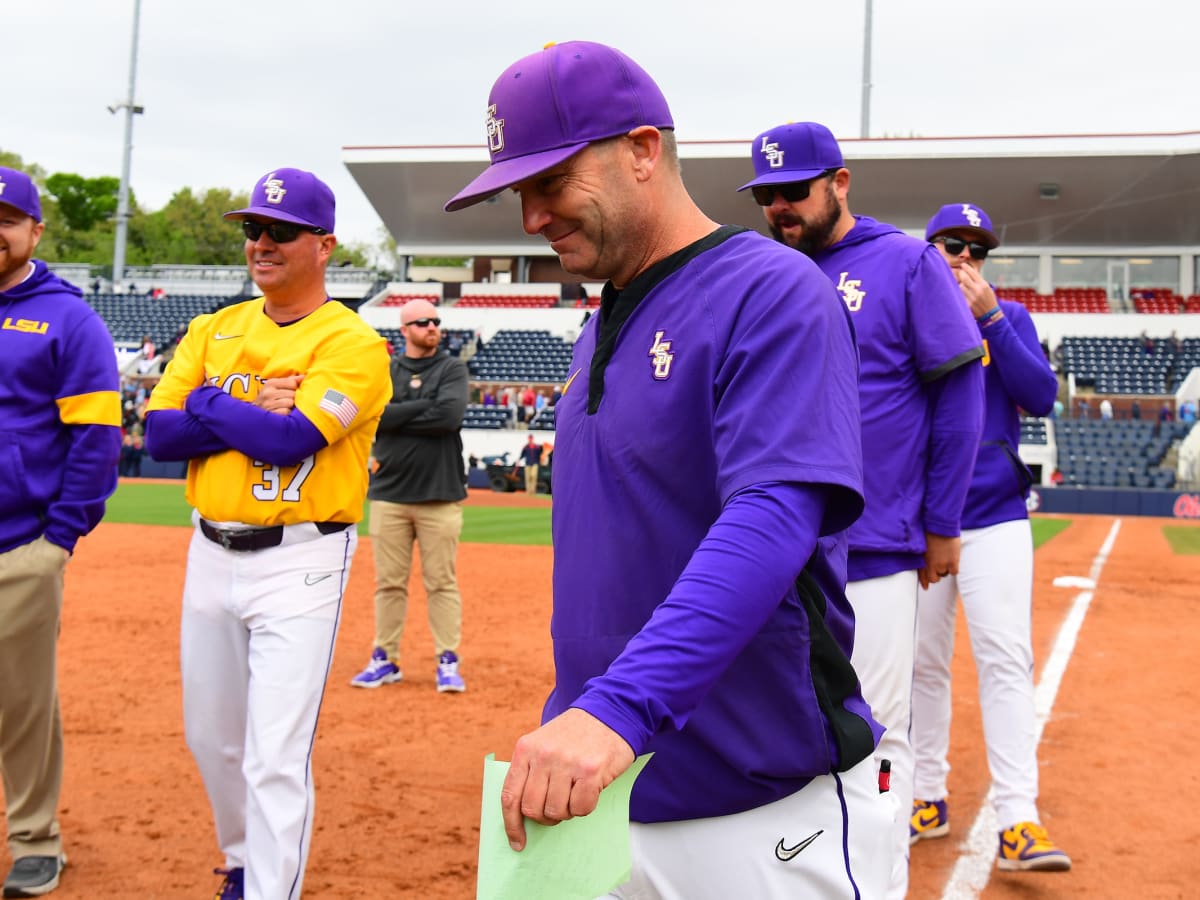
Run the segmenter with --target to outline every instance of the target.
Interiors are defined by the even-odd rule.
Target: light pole
[[[868,138],[870,130],[870,99],[872,10],[872,0],[865,0],[865,9],[863,51],[862,99],[861,116],[861,138]]]
[[[141,0],[134,0],[134,10],[129,72],[128,93],[124,101],[108,106],[109,113],[116,114],[118,110],[125,110],[124,142],[121,179],[119,189],[112,278],[114,291],[123,283],[124,275],[128,222],[130,215],[128,198],[129,190],[132,144],[133,116],[144,112],[144,107],[134,104],[140,10]]]

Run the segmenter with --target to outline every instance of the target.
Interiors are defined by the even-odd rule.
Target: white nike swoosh
[[[793,847],[789,848],[785,846],[784,839],[781,838],[775,849],[775,856],[781,861],[788,862],[805,849],[823,833],[823,829],[816,832]]]
[[[228,335],[224,335],[218,332],[214,335],[214,339],[219,341],[243,337],[243,334]]]

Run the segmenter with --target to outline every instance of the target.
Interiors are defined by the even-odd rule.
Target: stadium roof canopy
[[[945,202],[970,201],[986,208],[1007,249],[1092,248],[1200,249],[1200,131],[1156,134],[1011,136],[840,140],[852,176],[850,208],[919,234],[930,215]],[[481,146],[343,147],[343,160],[396,241],[400,254],[424,256],[543,256],[553,254],[543,238],[525,236],[520,227],[519,201],[511,191],[457,214],[443,212],[442,205],[485,167],[488,152]],[[748,139],[738,141],[679,142],[685,183],[700,206],[716,221],[765,229],[761,213],[748,195],[734,190],[752,176]]]

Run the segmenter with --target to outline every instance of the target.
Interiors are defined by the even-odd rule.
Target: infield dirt
[[[463,695],[437,694],[423,591],[415,581],[403,647],[404,682],[368,692],[347,685],[371,653],[373,567],[370,539],[362,539],[356,556],[315,750],[316,814],[304,897],[345,900],[386,896],[414,900],[465,900],[474,896],[482,762],[489,751],[506,760],[517,736],[534,727],[553,678],[549,638],[550,548],[462,544],[458,568],[465,601],[463,672],[469,688]],[[1168,520],[1125,518],[1096,590],[1041,743],[1041,812],[1052,837],[1074,857],[1074,871],[1064,874],[992,873],[984,898],[1180,898],[1193,895],[1200,880],[1200,820],[1194,806],[1200,776],[1191,760],[1200,740],[1194,634],[1200,614],[1200,560],[1173,554],[1160,530]],[[211,897],[219,880],[210,871],[221,863],[203,787],[183,740],[178,669],[179,603],[189,529],[105,524],[82,542],[70,564],[59,659],[67,760],[60,818],[70,863],[55,898],[125,897],[174,899]],[[940,898],[988,786],[974,674],[961,615],[955,665],[950,837],[913,847],[911,898]],[[1052,587],[1057,575],[1087,575],[1114,519],[1083,516],[1037,552],[1034,627],[1038,676],[1078,590]],[[545,504],[547,499],[473,491],[470,504]]]

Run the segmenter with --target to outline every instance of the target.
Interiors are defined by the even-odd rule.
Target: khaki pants
[[[539,468],[538,464],[525,464],[524,469],[525,491],[530,494],[536,494]]]
[[[375,612],[375,646],[383,648],[393,662],[399,665],[400,641],[405,621],[414,542],[419,545],[423,582],[427,597],[428,620],[435,644],[435,657],[446,650],[457,651],[461,638],[462,602],[456,578],[456,552],[462,525],[462,502],[437,502],[404,504],[373,500],[370,504],[370,528],[376,573]]]
[[[13,858],[59,855],[62,849],[56,812],[61,789],[63,765],[63,738],[57,690],[56,647],[60,624],[64,572],[69,553],[41,538],[0,555],[0,772],[3,776],[9,849]]]

